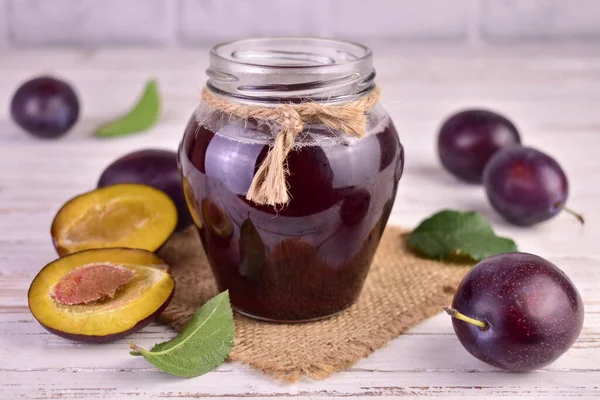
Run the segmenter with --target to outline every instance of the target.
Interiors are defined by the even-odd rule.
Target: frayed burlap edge
[[[228,358],[233,361],[239,361],[280,380],[293,382],[303,378],[324,379],[334,373],[350,367],[418,323],[440,312],[442,306],[450,304],[454,290],[468,270],[468,266],[455,265],[419,258],[410,251],[406,243],[406,232],[396,227],[387,227],[376,254],[372,267],[359,300],[352,307],[336,316],[324,320],[301,324],[276,324],[257,321],[235,314],[236,334],[234,349]],[[184,326],[197,308],[219,292],[202,249],[195,228],[174,235],[158,253],[170,265],[177,284],[173,300],[161,317],[161,321],[178,330]]]
[[[409,329],[426,319],[439,313],[443,304],[449,304],[453,295],[443,294],[432,299],[432,304],[421,310],[418,316],[404,314],[403,319],[403,326],[381,327],[381,332],[377,332],[365,340],[352,340],[345,343],[342,349],[333,349],[330,357],[320,361],[318,365],[314,364],[309,367],[297,367],[291,366],[283,369],[280,364],[271,361],[267,359],[250,361],[247,360],[243,349],[239,349],[239,344],[237,340],[234,350],[230,355],[229,359],[233,361],[239,361],[277,379],[291,383],[295,382],[306,377],[319,380],[325,379],[336,373],[351,367],[363,358],[367,357],[376,351],[386,346],[389,341],[396,338]]]

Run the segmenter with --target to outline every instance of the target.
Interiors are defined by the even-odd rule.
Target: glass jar
[[[329,129],[320,123],[306,123],[287,158],[289,203],[277,206],[261,205],[245,199],[254,175],[272,146],[279,127],[264,121],[240,119],[201,103],[189,121],[180,148],[179,158],[188,205],[198,228],[203,247],[221,290],[228,290],[233,308],[244,315],[270,321],[308,321],[333,315],[349,307],[359,295],[391,210],[404,165],[404,154],[395,127],[380,103],[367,112],[367,134],[360,139]],[[350,42],[310,38],[267,38],[236,41],[215,46],[210,53],[207,89],[232,103],[272,107],[309,101],[330,105],[345,104],[367,95],[376,89],[371,50],[366,47]]]

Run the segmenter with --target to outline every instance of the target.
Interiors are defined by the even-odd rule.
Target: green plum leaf
[[[132,343],[130,346],[133,350],[130,354],[143,357],[152,364],[167,373],[183,377],[193,377],[202,375],[216,368],[224,362],[233,348],[235,329],[228,291],[225,291],[214,297],[198,310],[189,322],[176,337],[169,341],[157,344],[150,350],[146,350]]]
[[[424,220],[410,234],[408,240],[414,251],[427,258],[442,260],[462,260],[466,259],[477,262],[495,254],[518,251],[514,241],[508,238],[500,237],[496,235],[486,219],[481,213],[473,211],[469,212],[462,212],[451,210],[443,210]]]
[[[251,220],[248,218],[241,224],[240,243],[241,262],[239,266],[239,270],[241,275],[256,281],[260,279],[262,272],[263,266],[266,261],[265,248],[261,237]]]
[[[144,91],[137,103],[128,113],[115,120],[104,125],[97,129],[95,135],[99,137],[112,137],[123,136],[147,130],[153,126],[158,121],[160,113],[160,98],[156,80],[151,80],[146,83]]]

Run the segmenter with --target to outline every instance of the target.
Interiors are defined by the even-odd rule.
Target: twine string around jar
[[[304,123],[320,123],[334,131],[340,131],[356,138],[362,138],[366,133],[368,122],[366,113],[378,103],[381,91],[377,88],[356,100],[340,104],[325,104],[312,101],[295,104],[287,103],[274,106],[267,106],[246,104],[230,101],[225,97],[219,95],[204,87],[202,91],[202,99],[211,109],[231,115],[244,120],[253,119],[276,124],[280,128],[270,149],[254,176],[246,197],[249,200],[257,204],[273,206],[287,204],[290,199],[286,178],[289,174],[287,163],[287,157],[294,145],[296,136],[304,130]]]

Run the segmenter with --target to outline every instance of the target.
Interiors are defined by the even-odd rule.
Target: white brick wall
[[[9,47],[9,36],[8,34],[9,30],[8,23],[7,2],[0,0],[0,51]]]
[[[191,45],[247,36],[296,35],[314,35],[361,39],[383,39],[400,41],[470,43],[489,44],[525,41],[600,41],[600,0],[0,0],[0,48],[43,46],[166,45]]]
[[[167,19],[167,0],[0,0],[7,2],[7,12],[9,32],[9,38],[16,46],[41,45],[79,45],[126,44],[162,44],[166,42],[170,26]]]
[[[216,0],[212,1],[200,0],[180,0],[179,38],[185,43],[198,43],[213,39],[228,39],[246,36],[305,35],[314,35],[350,38],[381,38],[412,40],[465,40],[469,16],[468,7],[474,3],[470,0],[280,0]]]
[[[331,0],[330,14],[329,35],[336,36],[358,38],[366,37],[373,38],[384,36],[392,39],[411,40],[442,40],[465,41],[469,22],[469,8],[474,2],[467,0],[414,0],[410,1],[386,0]]]
[[[484,0],[481,9],[481,33],[484,39],[493,42],[511,42],[516,40],[533,41],[566,40],[600,40],[600,1],[596,0]]]
[[[184,43],[200,43],[208,41],[237,38],[247,36],[305,35],[309,34],[320,35],[326,35],[329,7],[329,0],[294,0],[290,1],[256,0],[247,1],[243,0],[179,0],[179,20],[177,24],[179,31],[179,38]]]

